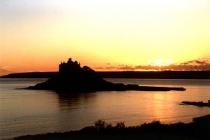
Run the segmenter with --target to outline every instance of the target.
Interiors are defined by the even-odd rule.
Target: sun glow
[[[151,65],[156,66],[168,66],[174,63],[173,62],[171,59],[165,59],[157,58],[159,59],[155,59],[152,63]]]

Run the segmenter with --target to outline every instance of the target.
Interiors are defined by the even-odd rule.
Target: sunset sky
[[[9,0],[0,0],[0,69],[14,72],[29,71],[53,71],[57,69],[57,65],[62,61],[66,60],[70,57],[79,61],[84,65],[88,65],[96,69],[101,67],[126,65],[131,66],[147,65],[160,66],[182,63],[188,61],[200,59],[210,59],[210,0],[102,0]]]

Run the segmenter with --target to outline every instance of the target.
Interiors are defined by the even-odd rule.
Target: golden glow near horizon
[[[168,66],[174,63],[173,62],[173,61],[169,59],[165,59],[157,58],[159,59],[155,59],[154,61],[150,63],[150,65],[157,66]]]
[[[108,63],[114,65],[146,65],[165,66],[174,63],[180,63],[191,60],[203,58],[210,58],[210,0],[108,0],[104,1],[100,0],[38,0],[31,1],[25,0],[4,0],[0,2],[1,29],[0,44],[0,68],[7,69],[13,71],[47,71],[55,70],[59,62],[71,57],[78,60],[83,64],[98,67],[104,66]]]

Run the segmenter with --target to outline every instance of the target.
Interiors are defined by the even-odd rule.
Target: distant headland
[[[97,72],[101,77],[106,78],[122,78],[139,79],[210,79],[210,71],[97,71]],[[13,73],[6,75],[0,76],[0,78],[48,78],[53,77],[59,73],[57,72],[25,72],[23,73]]]
[[[128,90],[145,91],[167,91],[174,90],[183,91],[186,89],[182,87],[160,87],[142,86],[131,84],[126,85],[122,83],[112,83],[105,80],[97,73],[94,70],[87,66],[81,67],[80,63],[76,61],[72,61],[71,57],[66,63],[62,62],[59,66],[59,72],[51,78],[46,81],[42,83],[40,83],[34,86],[29,87],[26,89],[47,90],[64,91],[81,92],[85,92],[106,91],[124,91]]]

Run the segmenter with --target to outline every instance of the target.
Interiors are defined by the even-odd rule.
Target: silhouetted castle
[[[71,58],[66,62],[68,63],[62,62],[59,66],[59,74],[62,75],[76,77],[74,76],[79,76],[79,77],[83,76],[87,76],[89,73],[92,77],[94,73],[95,76],[99,74],[95,73],[96,72],[87,66],[81,67],[80,63],[76,62],[78,61],[73,61]]]
[[[78,71],[81,69],[80,63],[79,63],[76,61],[72,61],[72,59],[70,58],[67,63],[63,62],[59,65],[59,73],[67,74]]]
[[[30,87],[27,88],[30,89],[40,89],[49,90],[64,91],[79,92],[83,92],[104,91],[117,91],[134,90],[159,91],[180,90],[185,90],[184,88],[180,88],[160,87],[150,87],[146,86],[130,85],[125,85],[121,83],[112,83],[105,80],[97,73],[92,69],[87,66],[81,67],[80,63],[76,61],[72,61],[71,57],[67,62],[68,63],[62,62],[59,66],[59,71],[57,75],[51,78],[45,82],[37,84],[37,85]]]
[[[68,63],[62,62],[59,66],[59,70],[58,75],[54,76],[56,77],[51,78],[45,82],[38,84],[37,85],[33,87],[29,87],[29,88],[36,89],[44,89],[57,90],[61,91],[61,90],[65,91],[84,92],[96,91],[107,90],[111,90],[111,88],[113,84],[107,81],[100,77],[100,75],[93,70],[87,66],[81,67],[80,63],[76,62],[78,61],[73,61],[71,58],[66,62]]]

